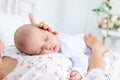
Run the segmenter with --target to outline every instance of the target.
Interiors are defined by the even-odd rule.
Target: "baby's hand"
[[[73,71],[70,73],[70,77],[69,80],[81,80],[82,77],[78,71]]]
[[[34,18],[32,14],[30,12],[29,16],[29,20],[30,18],[31,24],[32,24],[40,28],[51,32],[56,35],[59,33],[55,31],[52,31],[52,28],[51,28],[46,24],[44,22],[40,22],[39,24],[36,23]]]

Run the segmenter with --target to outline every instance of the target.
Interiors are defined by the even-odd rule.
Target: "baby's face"
[[[36,29],[36,30],[32,32],[29,38],[30,39],[26,41],[28,42],[24,44],[26,44],[25,51],[27,54],[32,54],[36,55],[39,54],[43,55],[44,54],[55,53],[59,51],[59,42],[56,36],[57,35],[55,35],[50,32],[40,29]]]

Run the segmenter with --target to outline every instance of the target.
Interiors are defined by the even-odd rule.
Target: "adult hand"
[[[52,30],[48,25],[43,22],[41,22],[38,24],[36,23],[34,18],[32,14],[30,12],[29,17],[31,24],[32,24],[40,28],[51,32],[56,35],[59,33],[55,31],[52,31]]]
[[[92,52],[91,57],[89,62],[89,66],[88,70],[94,69],[95,68],[99,68],[103,70],[105,70],[105,65],[104,60],[102,54],[102,53],[105,49],[105,48],[99,41],[96,37],[91,34],[87,34],[85,37],[85,41],[88,46],[90,47],[92,51],[90,52]]]
[[[86,36],[85,34],[85,41],[88,47],[92,49],[93,50],[98,50],[99,49],[103,55],[106,51],[108,51],[109,48],[106,46],[100,43],[100,42],[96,37],[91,34],[87,34]]]
[[[101,45],[97,38],[91,34],[90,33],[86,35],[85,36],[85,41],[88,47],[90,47],[92,49],[97,48],[97,46],[101,46]]]

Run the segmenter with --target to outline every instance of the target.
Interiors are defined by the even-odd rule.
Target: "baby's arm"
[[[78,71],[81,75],[83,78],[84,76],[87,72],[88,66],[88,57],[87,59],[86,55],[82,54],[82,51],[81,54],[80,54],[77,56],[72,57],[70,58],[72,62],[72,67],[73,65],[72,70],[74,71]]]
[[[81,80],[82,77],[78,71],[73,71],[70,73],[70,77],[69,80]]]

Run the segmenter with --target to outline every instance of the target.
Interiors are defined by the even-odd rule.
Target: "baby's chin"
[[[38,55],[42,55],[53,54],[57,54],[59,52],[48,52],[46,53],[42,53]]]

